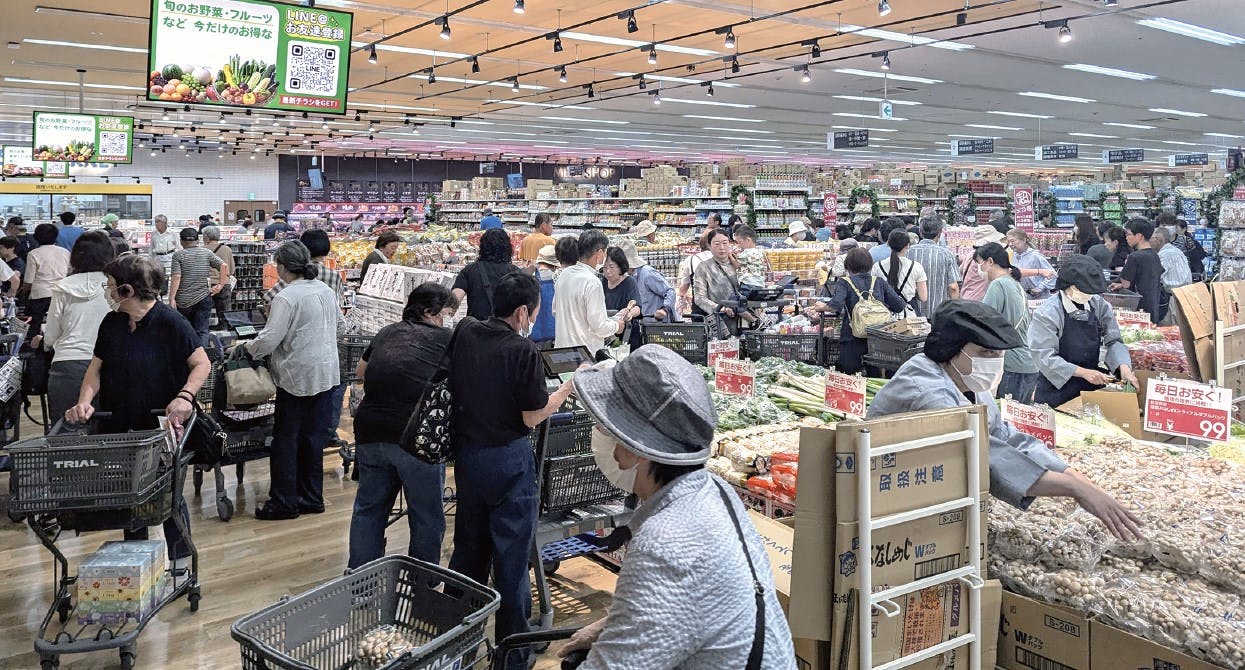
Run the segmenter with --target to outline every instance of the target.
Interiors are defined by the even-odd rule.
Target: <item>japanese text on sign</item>
[[[719,358],[732,359],[739,359],[739,341],[736,337],[723,340],[710,341],[708,344],[708,367],[715,367],[716,362]]]
[[[1036,219],[1034,196],[1034,191],[1032,187],[1019,187],[1013,190],[1013,215],[1016,227],[1026,230],[1033,230]]]
[[[1003,419],[1019,432],[1036,438],[1049,448],[1053,448],[1055,444],[1055,422],[1054,411],[1049,408],[1034,407],[1008,399],[1004,399],[1001,404]]]
[[[828,408],[858,418],[863,418],[865,413],[866,382],[862,376],[844,374],[829,369],[825,375],[825,382],[826,388],[824,402]]]
[[[1230,389],[1185,380],[1163,379],[1152,378],[1148,381],[1144,415],[1146,430],[1172,435],[1201,439],[1222,440],[1227,438],[1230,423],[1232,394]]]
[[[715,363],[715,387],[718,392],[730,395],[750,396],[754,393],[755,377],[754,366],[752,362],[725,358],[718,358]]]

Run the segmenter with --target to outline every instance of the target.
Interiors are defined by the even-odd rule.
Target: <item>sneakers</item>
[[[292,511],[280,510],[269,504],[260,507],[255,510],[255,517],[260,520],[270,521],[273,520],[289,520],[298,518],[300,511]]]

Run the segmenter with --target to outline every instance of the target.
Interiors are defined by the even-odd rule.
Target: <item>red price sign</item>
[[[1013,189],[1013,216],[1016,227],[1026,230],[1033,230],[1036,218],[1033,187]]]
[[[1198,439],[1227,440],[1230,423],[1232,392],[1228,389],[1186,380],[1163,379],[1151,378],[1148,382],[1144,413],[1146,430],[1172,435]]]
[[[1004,399],[1001,404],[1003,419],[1019,432],[1034,437],[1050,448],[1055,447],[1055,418],[1053,409],[1031,406],[1008,399]]]
[[[718,392],[730,395],[753,396],[755,381],[755,373],[752,361],[723,358],[718,358],[715,363],[715,387]]]
[[[843,374],[832,370],[827,370],[825,377],[826,388],[824,402],[828,408],[858,418],[863,418],[866,410],[866,380],[860,376]]]
[[[734,337],[724,340],[709,341],[707,354],[708,358],[708,366],[716,369],[716,363],[719,358],[730,359],[739,359],[739,340]]]
[[[826,221],[835,221],[837,217],[838,201],[838,197],[837,193],[823,193],[823,219]]]
[[[1235,186],[1233,194],[1233,200],[1245,200],[1245,186]]]
[[[1117,309],[1115,313],[1118,326],[1124,326],[1129,325],[1149,328],[1154,325],[1149,314],[1144,311],[1140,311]]]

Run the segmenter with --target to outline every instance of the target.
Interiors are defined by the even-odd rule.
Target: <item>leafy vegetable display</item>
[[[795,421],[795,414],[781,408],[768,398],[759,396],[744,397],[713,393],[714,405],[718,415],[718,431],[728,431],[746,427]]]

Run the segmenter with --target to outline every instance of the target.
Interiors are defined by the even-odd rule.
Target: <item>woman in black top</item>
[[[635,317],[640,315],[638,288],[634,279],[629,276],[629,265],[625,253],[619,247],[610,247],[607,251],[606,261],[602,269],[602,283],[605,299],[605,304],[607,312],[617,312],[628,308],[628,305],[634,303],[631,308]],[[627,332],[631,333],[625,343],[631,345],[631,352],[642,346],[642,335],[638,326],[632,325]]]
[[[1090,248],[1102,242],[1095,228],[1093,218],[1087,215],[1078,215],[1075,220],[1075,229],[1073,237],[1074,241],[1078,246],[1080,255],[1087,255]]]
[[[458,301],[467,300],[467,315],[480,320],[488,320],[492,315],[492,293],[501,278],[519,268],[512,263],[513,249],[509,236],[504,229],[495,228],[487,231],[482,235],[479,245],[480,253],[478,260],[465,266],[456,277],[452,290]]]
[[[819,303],[815,308],[840,315],[842,319],[840,335],[840,355],[836,369],[843,373],[854,374],[864,369],[863,358],[868,351],[867,340],[853,336],[851,325],[851,315],[862,295],[868,297],[872,291],[872,297],[880,301],[894,314],[902,314],[907,306],[901,295],[894,290],[886,280],[871,275],[872,259],[868,251],[858,247],[847,253],[844,264],[848,277],[829,281],[825,287],[831,296],[828,304]]]
[[[108,278],[109,299],[115,310],[105,316],[99,327],[94,353],[83,380],[77,404],[65,412],[66,422],[81,424],[87,422],[95,411],[92,402],[98,395],[99,411],[112,414],[98,423],[100,433],[117,433],[158,428],[159,422],[152,410],[162,410],[179,434],[194,411],[191,403],[209,373],[210,364],[199,338],[187,320],[175,310],[158,299],[165,288],[162,267],[148,256],[128,255],[109,263],[103,271]],[[183,521],[182,528],[171,518],[163,523],[163,527],[174,569],[182,569],[192,552],[181,531],[190,529],[188,510],[183,500],[180,512]],[[146,527],[126,531],[125,539],[147,539]]]
[[[409,532],[408,556],[438,564],[445,527],[442,499],[446,465],[431,465],[399,447],[400,437],[428,382],[444,369],[446,348],[452,333],[445,326],[459,304],[449,290],[431,281],[414,289],[409,295],[401,322],[386,326],[376,334],[362,356],[356,373],[363,381],[365,393],[354,420],[359,485],[350,526],[348,567],[354,568],[383,556],[389,515],[400,487],[406,497]]]

